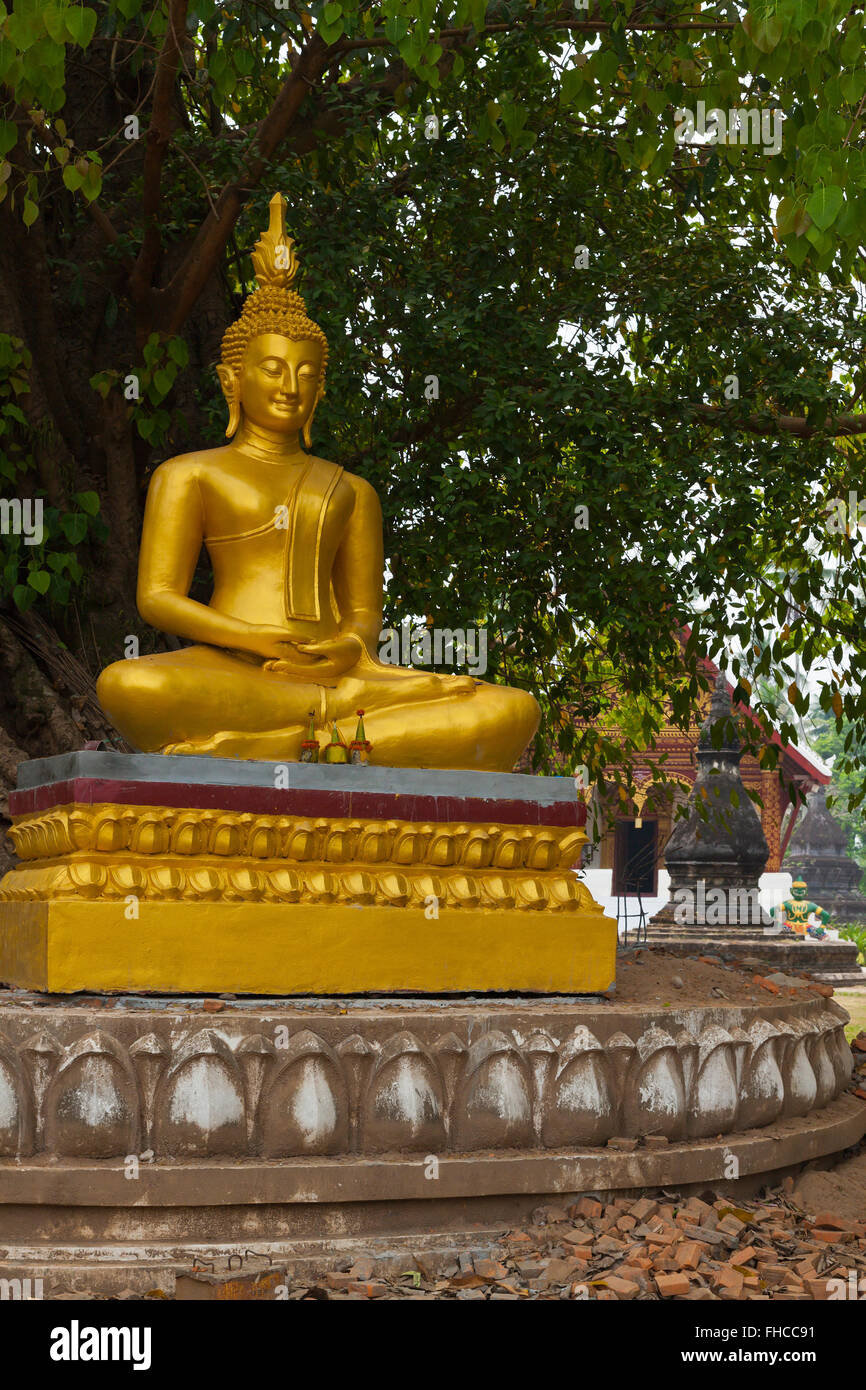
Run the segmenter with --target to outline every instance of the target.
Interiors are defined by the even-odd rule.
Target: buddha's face
[[[311,340],[296,342],[277,334],[263,334],[252,340],[244,355],[239,385],[241,408],[246,419],[258,427],[282,434],[299,433],[310,418],[318,400],[322,359],[321,345]]]
[[[804,882],[794,882],[792,885],[792,897],[798,901],[806,898],[807,886]]]

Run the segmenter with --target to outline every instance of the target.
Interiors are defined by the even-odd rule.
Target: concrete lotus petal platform
[[[514,1223],[551,1194],[720,1183],[736,1174],[756,1180],[856,1143],[866,1130],[866,1105],[848,1093],[852,1057],[844,1039],[845,1011],[820,999],[672,1009],[563,1000],[262,1000],[227,1003],[215,1014],[200,1000],[39,1001],[22,994],[0,995],[0,1222],[5,1236],[0,1275],[42,1275],[96,1289],[173,1287],[174,1273],[193,1262],[256,1250],[278,1260],[302,1248],[333,1249],[343,1239],[391,1236],[419,1249],[437,1233],[456,1235]],[[639,1141],[633,1153],[607,1146],[620,1136]],[[643,1148],[646,1135],[668,1142]]]
[[[87,751],[22,764],[10,804],[13,843],[22,862],[0,884],[0,981],[57,993],[77,990],[283,994],[503,991],[595,993],[614,982],[616,928],[572,871],[585,842],[585,810],[570,779],[491,773],[269,763]]]

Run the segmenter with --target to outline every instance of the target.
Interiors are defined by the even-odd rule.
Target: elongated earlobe
[[[225,436],[230,438],[236,433],[240,423],[241,410],[240,403],[240,385],[237,375],[227,367],[221,364],[217,368],[217,372],[220,383],[229,412],[229,416]]]
[[[320,387],[312,410],[302,429],[302,438],[307,449],[311,449],[312,445],[311,430],[312,424],[318,405],[324,394],[324,390]]]
[[[228,402],[229,412],[229,416],[226,429],[226,437],[230,438],[237,432],[240,422],[240,408],[239,393],[236,388],[232,393],[231,399]]]

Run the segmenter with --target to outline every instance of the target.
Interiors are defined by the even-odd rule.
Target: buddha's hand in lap
[[[314,642],[297,642],[297,650],[306,656],[314,659],[312,666],[308,668],[310,677],[314,680],[318,674],[332,678],[341,676],[355,666],[364,649],[361,639],[353,634],[348,633]]]
[[[271,625],[257,625],[249,624],[241,640],[233,638],[231,642],[226,644],[263,658],[268,662],[297,660],[297,652],[308,635],[300,630],[289,627],[284,628]],[[299,665],[307,665],[310,663],[302,659]]]

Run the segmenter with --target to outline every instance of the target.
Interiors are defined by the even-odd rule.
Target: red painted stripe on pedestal
[[[427,822],[497,823],[560,827],[585,825],[586,807],[580,802],[557,802],[546,806],[527,800],[411,796],[378,792],[263,788],[219,785],[143,782],[80,778],[12,792],[9,797],[9,810],[13,818],[71,804],[115,804],[230,811],[255,814]]]

